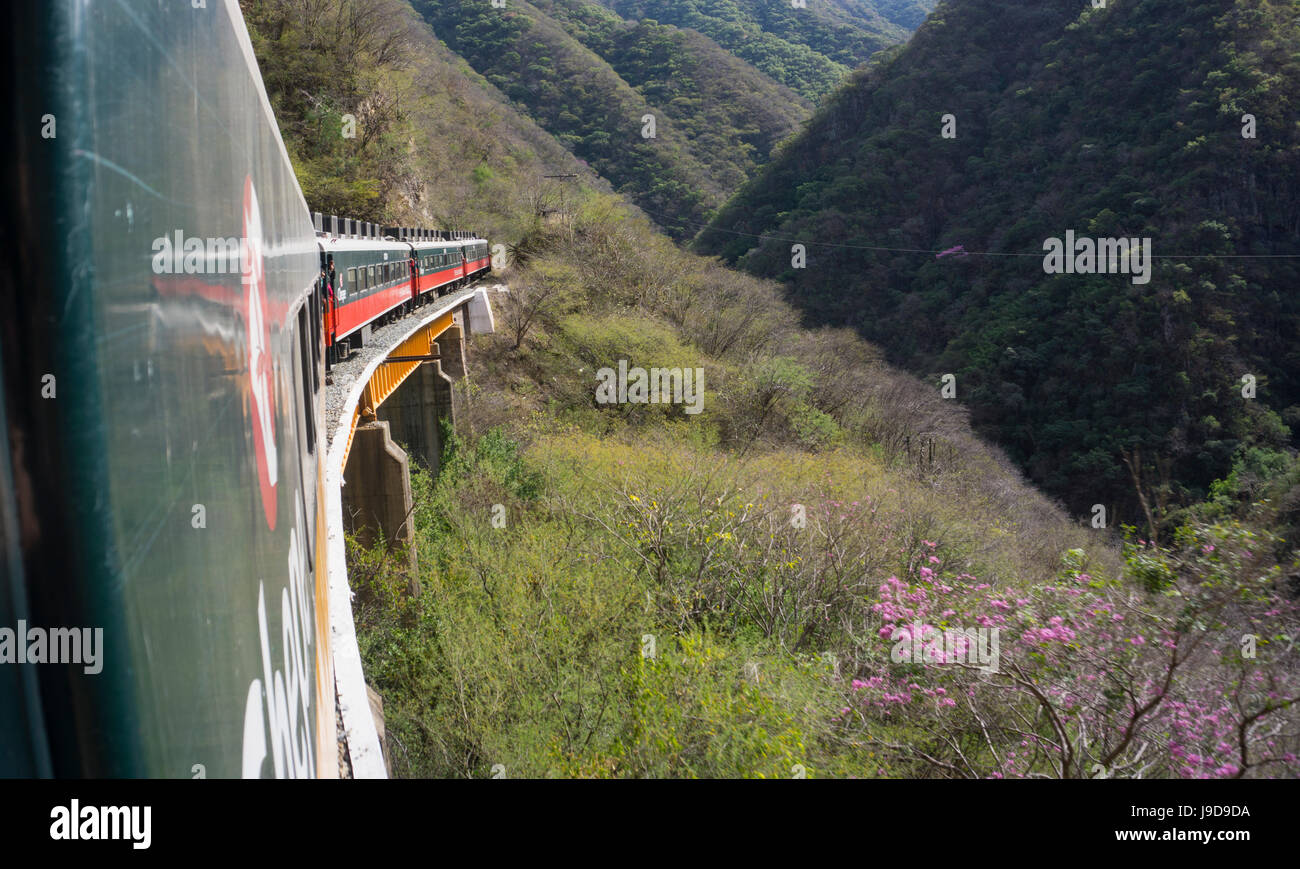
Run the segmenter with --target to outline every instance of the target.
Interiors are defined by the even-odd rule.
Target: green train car
[[[333,674],[328,653],[323,532],[321,407],[324,367],[319,243],[272,114],[235,0],[54,0],[3,5],[12,152],[6,164],[0,308],[0,776],[141,777],[336,776]]]

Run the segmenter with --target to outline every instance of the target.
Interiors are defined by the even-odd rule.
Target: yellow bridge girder
[[[346,467],[356,429],[363,418],[368,421],[375,419],[377,408],[422,364],[422,360],[408,358],[429,356],[433,353],[434,343],[438,336],[454,324],[454,312],[449,311],[421,327],[389,351],[370,377],[353,411],[342,458],[343,467]],[[399,357],[391,362],[390,357]]]

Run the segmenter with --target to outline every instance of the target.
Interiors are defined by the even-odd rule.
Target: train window
[[[384,283],[390,282],[392,278],[390,265],[386,262],[383,266],[383,279]]]
[[[321,356],[323,349],[323,308],[324,296],[323,292],[316,292],[310,297],[311,307],[308,315],[312,330],[311,338],[312,350],[312,393],[318,393],[321,386]]]
[[[355,288],[357,279],[355,267],[347,269],[346,286]]]
[[[315,406],[311,384],[311,377],[307,370],[311,363],[310,337],[311,329],[308,307],[305,303],[299,310],[297,328],[299,342],[298,363],[295,367],[302,386],[301,394],[302,398],[299,422],[303,432],[307,453],[315,455],[315,418],[313,412]]]
[[[367,289],[372,288],[375,284],[375,265],[370,265],[367,269]]]

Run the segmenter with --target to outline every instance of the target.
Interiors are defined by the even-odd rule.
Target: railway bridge
[[[494,331],[491,298],[504,287],[485,283],[448,294],[383,327],[372,331],[365,345],[332,367],[323,405],[328,442],[324,485],[331,643],[341,730],[354,778],[387,777],[378,726],[364,680],[352,614],[352,594],[347,576],[345,534],[352,533],[366,546],[382,540],[409,553],[412,591],[418,593],[417,566],[413,545],[411,458],[436,471],[442,455],[442,421],[454,421],[457,408],[457,385],[469,377],[466,336]]]

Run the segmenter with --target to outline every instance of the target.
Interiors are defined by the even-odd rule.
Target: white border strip
[[[370,709],[351,605],[353,595],[348,581],[341,501],[341,487],[343,471],[343,450],[346,446],[353,413],[372,374],[387,357],[387,353],[375,357],[355,380],[343,408],[328,454],[325,475],[327,535],[327,563],[331,644],[337,695],[354,778],[388,778],[376,725]],[[474,295],[472,291],[448,305],[438,305],[390,346],[396,346],[439,317],[467,303]]]

